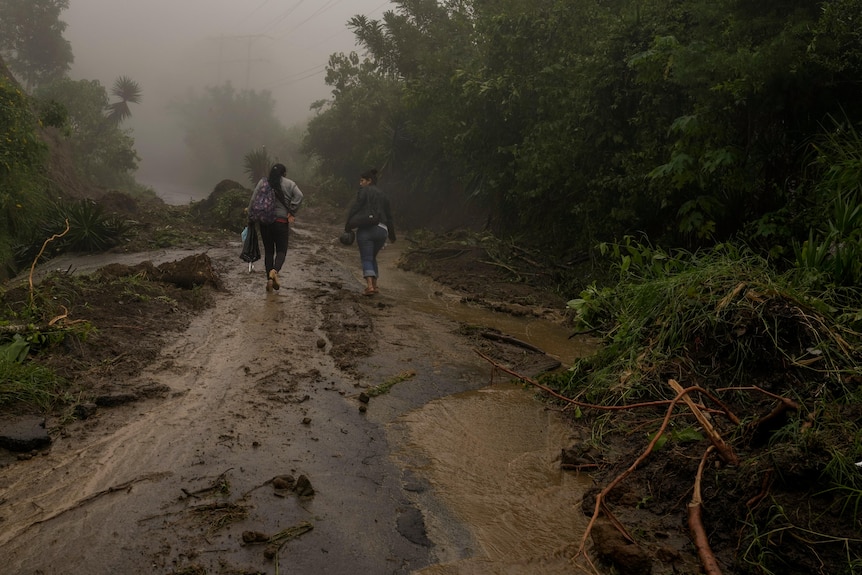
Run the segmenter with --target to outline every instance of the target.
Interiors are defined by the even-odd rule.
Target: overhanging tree
[[[39,85],[59,78],[67,73],[73,61],[73,55],[70,43],[62,37],[67,25],[60,18],[61,12],[69,7],[69,0],[0,0],[0,51],[12,72],[23,82],[26,88],[30,90]]]

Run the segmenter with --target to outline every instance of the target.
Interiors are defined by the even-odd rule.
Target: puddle
[[[381,286],[400,303],[418,311],[438,315],[469,325],[476,325],[496,329],[505,334],[533,345],[561,362],[563,366],[571,366],[577,358],[592,354],[599,346],[598,339],[582,336],[571,338],[571,329],[556,323],[533,317],[519,317],[460,302],[461,296],[444,288],[426,276],[395,268],[402,249],[399,243],[385,247],[378,258],[381,268]],[[356,272],[357,280],[361,282],[361,274]]]
[[[573,572],[571,560],[588,520],[580,509],[583,492],[592,485],[587,476],[559,470],[558,458],[561,448],[569,444],[571,430],[560,421],[557,413],[546,409],[522,386],[503,384],[445,397],[404,415],[394,426],[400,447],[395,456],[411,472],[427,481],[430,494],[444,503],[446,510],[467,528],[468,536],[447,533],[445,517],[437,516],[433,510],[426,515],[426,525],[433,540],[446,542],[438,545],[438,564],[416,572],[424,575],[458,575],[500,573],[515,575],[541,572],[549,575]]]
[[[423,513],[429,536],[435,543],[436,564],[415,572],[422,575],[482,575],[571,574],[576,568],[571,558],[575,555],[588,520],[581,510],[582,494],[593,485],[588,476],[559,470],[559,453],[572,442],[573,430],[561,421],[558,413],[536,400],[531,390],[514,383],[502,383],[437,399],[409,412],[387,425],[395,450],[394,458],[410,482],[419,484],[414,494]],[[598,344],[590,338],[571,338],[569,328],[542,319],[511,316],[460,302],[461,298],[425,276],[394,268],[401,252],[398,243],[380,252],[381,286],[399,306],[464,323],[492,328],[542,349],[566,366],[595,350]]]

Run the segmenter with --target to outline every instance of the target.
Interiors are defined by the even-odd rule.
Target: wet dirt
[[[0,556],[11,573],[374,573],[563,573],[585,520],[578,503],[585,487],[575,474],[561,472],[556,458],[571,439],[558,414],[534,400],[531,391],[511,384],[475,352],[480,348],[505,364],[540,371],[548,362],[522,347],[464,332],[464,323],[557,347],[552,357],[567,363],[573,352],[567,331],[551,318],[528,314],[518,319],[469,302],[444,287],[397,269],[398,243],[381,252],[381,295],[362,297],[356,249],[337,243],[338,228],[310,213],[295,226],[279,292],[265,293],[261,261],[252,272],[239,259],[239,239],[202,249],[218,272],[224,290],[212,292],[212,306],[167,327],[160,352],[126,364],[129,369],[108,371],[102,382],[121,389],[157,388],[161,393],[96,413],[86,420],[53,421],[54,445],[39,456],[0,467]],[[187,249],[142,254],[118,254],[50,263],[47,268],[85,273],[110,261],[130,266],[146,260],[157,266],[191,255]],[[159,308],[143,309],[141,302],[126,302],[126,312],[115,323],[129,328],[136,314],[151,319]]]

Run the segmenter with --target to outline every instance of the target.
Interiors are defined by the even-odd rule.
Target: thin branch
[[[702,499],[701,488],[702,476],[708,456],[715,446],[708,446],[699,464],[695,480],[692,499],[688,506],[688,521],[695,547],[706,575],[722,575],[716,559],[711,549],[702,521]]]
[[[49,243],[66,235],[70,230],[70,224],[68,218],[65,221],[66,229],[60,234],[56,234],[45,240],[40,250],[32,262],[29,277],[30,305],[34,306],[34,287],[33,278],[35,267]]]

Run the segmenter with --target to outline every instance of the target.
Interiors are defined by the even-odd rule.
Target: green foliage
[[[111,214],[106,214],[102,206],[89,200],[77,200],[54,202],[44,213],[43,220],[25,234],[21,234],[16,251],[16,260],[20,266],[29,265],[45,245],[43,257],[51,257],[64,252],[94,253],[105,251],[128,240],[132,232],[131,222]],[[46,239],[55,238],[45,246]],[[65,233],[67,222],[70,229]]]
[[[0,186],[15,172],[29,172],[45,160],[45,146],[37,136],[38,121],[29,107],[29,100],[21,89],[0,77]]]
[[[0,361],[15,362],[22,363],[27,356],[30,350],[30,345],[28,341],[19,334],[14,334],[11,342],[5,344],[0,346]]]
[[[236,232],[240,232],[244,228],[248,221],[248,217],[245,211],[249,202],[249,194],[247,190],[239,189],[235,189],[219,196],[212,211],[213,223],[219,226]]]
[[[378,21],[357,15],[348,22],[366,56],[333,54],[326,73],[333,99],[318,104],[319,113],[311,122],[304,149],[317,157],[323,176],[350,182],[360,165],[384,166],[403,186],[411,206],[435,197],[450,203],[449,191],[486,209],[495,228],[518,235],[525,231],[546,248],[573,251],[638,230],[668,245],[693,249],[749,232],[774,256],[789,255],[791,242],[808,234],[803,220],[823,206],[816,197],[799,197],[813,188],[806,143],[818,132],[820,121],[844,107],[852,110],[862,64],[853,17],[859,14],[858,2],[845,0],[820,7],[798,0],[780,8],[734,1],[568,2],[562,0],[430,3],[423,0],[403,0]]]
[[[15,273],[14,245],[19,237],[27,234],[38,224],[44,212],[43,206],[48,203],[43,171],[47,154],[47,148],[38,136],[39,124],[30,107],[30,100],[19,87],[0,77],[0,278]]]
[[[862,285],[862,138],[850,121],[839,122],[832,118],[833,128],[824,133],[814,147],[816,153],[814,164],[821,175],[816,190],[819,201],[817,205],[816,221],[809,230],[807,240],[794,243],[795,264],[805,278],[819,286],[837,285],[851,287]]]
[[[25,84],[29,88],[60,78],[68,71],[73,60],[71,45],[62,35],[66,28],[66,23],[59,19],[61,12],[69,7],[69,0],[0,0],[0,53],[11,69]]]
[[[131,228],[129,222],[113,215],[107,215],[101,205],[88,200],[81,200],[57,204],[55,214],[56,220],[68,220],[70,228],[69,232],[59,240],[58,247],[63,251],[81,252],[88,253],[105,251],[119,244],[128,238]]]
[[[561,387],[565,393],[584,388],[591,399],[616,402],[633,398],[661,396],[654,388],[662,386],[665,373],[740,386],[762,373],[788,364],[803,368],[817,363],[837,386],[843,368],[856,365],[839,329],[823,329],[834,322],[833,309],[826,302],[829,295],[820,293],[820,300],[804,285],[794,282],[795,273],[781,276],[773,272],[766,261],[744,249],[725,244],[694,253],[668,252],[628,239],[624,244],[604,247],[615,256],[620,274],[619,284],[606,288],[590,287],[569,304],[581,326],[604,333],[605,346],[593,356],[581,360],[572,368],[570,380]]]
[[[66,111],[68,121],[65,134],[71,145],[74,164],[84,178],[105,187],[125,186],[130,183],[131,176],[137,168],[139,158],[134,148],[134,141],[129,131],[123,130],[105,115],[105,110],[109,107],[106,89],[97,80],[83,80],[75,81],[66,78],[41,86],[35,93],[36,99],[49,107],[62,106]]]

